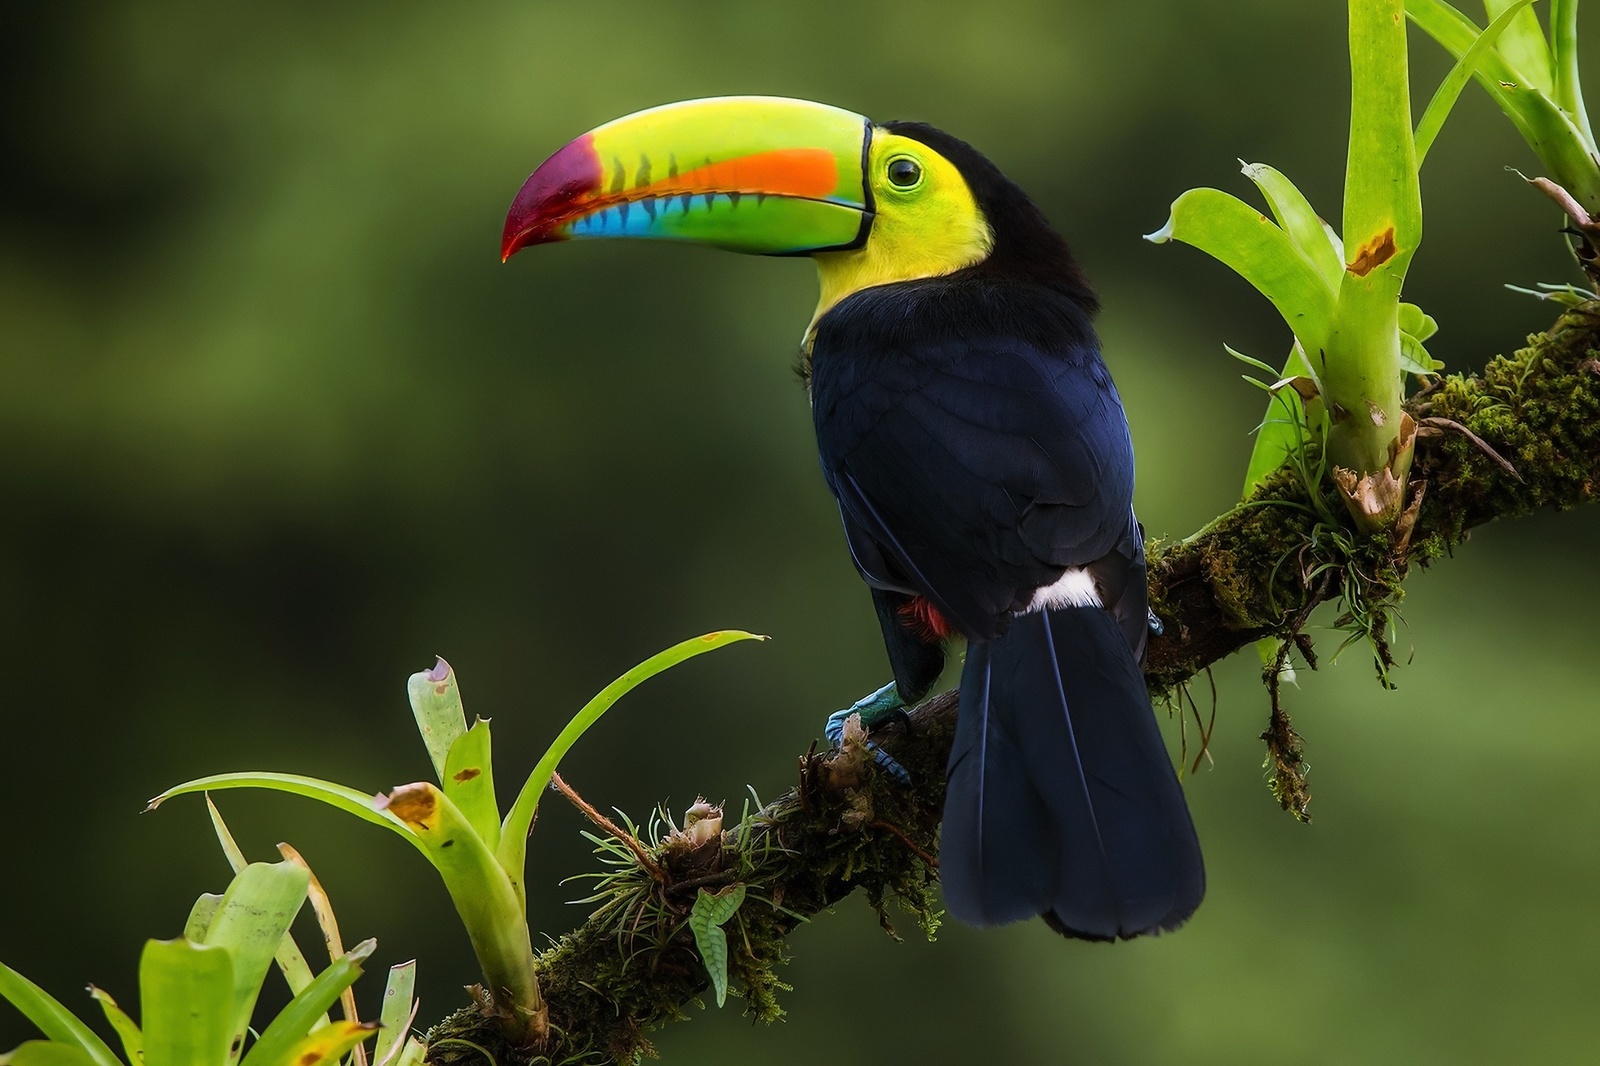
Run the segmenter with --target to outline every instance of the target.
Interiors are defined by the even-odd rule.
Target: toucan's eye
[[[922,177],[922,168],[915,160],[904,156],[893,159],[888,165],[887,174],[890,182],[894,185],[901,188],[909,188],[918,184]]]

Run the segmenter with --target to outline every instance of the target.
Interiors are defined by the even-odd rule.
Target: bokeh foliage
[[[530,766],[554,728],[616,670],[685,633],[734,625],[774,635],[760,651],[677,670],[587,737],[562,773],[591,800],[642,815],[655,800],[731,799],[785,787],[823,717],[886,679],[874,624],[816,469],[803,395],[788,371],[815,292],[810,265],[664,247],[588,245],[497,263],[498,224],[515,186],[546,153],[600,121],[662,100],[746,90],[808,96],[884,117],[921,117],[970,138],[1034,193],[1078,250],[1106,299],[1101,331],[1136,433],[1142,517],[1153,533],[1184,535],[1233,503],[1261,406],[1220,346],[1286,351],[1283,327],[1224,267],[1142,243],[1181,190],[1202,183],[1249,195],[1233,156],[1274,161],[1318,204],[1337,204],[1347,102],[1342,3],[1275,0],[1078,2],[928,0],[880,4],[51,4],[9,9],[0,25],[0,387],[0,626],[12,678],[1,753],[12,794],[26,797],[0,881],[0,956],[51,989],[95,978],[118,995],[132,991],[140,938],[222,870],[201,811],[135,818],[145,796],[198,772],[275,765],[378,789],[413,775],[403,677],[433,651],[469,672],[479,706],[540,708],[496,724],[501,757]],[[1597,516],[1575,513],[1484,530],[1459,558],[1412,582],[1405,612],[1417,658],[1383,694],[1359,657],[1303,679],[1291,702],[1314,770],[1317,824],[1284,819],[1259,783],[1261,698],[1253,660],[1222,669],[1214,768],[1187,784],[1210,861],[1210,901],[1181,936],[1115,947],[1061,943],[1035,926],[981,934],[947,924],[936,945],[889,943],[864,904],[799,931],[784,1026],[751,1031],[731,1008],[662,1034],[669,1061],[873,1062],[1058,1061],[1064,1046],[1095,1062],[1568,1060],[1591,1045],[1600,967],[1600,805],[1588,771],[1600,733],[1591,667]],[[1554,316],[1500,283],[1567,280],[1552,209],[1500,166],[1537,163],[1482,92],[1470,86],[1423,174],[1429,231],[1406,292],[1440,321],[1429,348],[1456,369],[1478,365]],[[228,808],[246,851],[265,854],[284,824],[357,925],[384,945],[375,968],[420,955],[423,1017],[444,1013],[475,973],[442,889],[384,890],[412,860],[402,844],[264,797]],[[590,867],[576,814],[549,803],[542,828],[547,870]],[[534,928],[575,923],[568,886],[529,885]],[[1450,60],[1413,32],[1413,67],[1432,86]],[[27,1034],[21,1019],[2,1014],[0,1047]]]

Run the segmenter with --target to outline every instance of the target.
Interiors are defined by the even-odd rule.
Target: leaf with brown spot
[[[1385,231],[1362,245],[1354,258],[1347,266],[1347,270],[1359,277],[1364,277],[1379,266],[1393,258],[1397,251],[1394,226],[1389,226]]]
[[[480,718],[452,744],[447,756],[442,783],[444,794],[460,808],[467,819],[492,851],[498,848],[500,837],[500,817],[493,770],[490,721]]]
[[[373,803],[378,809],[388,811],[412,828],[425,831],[431,828],[430,824],[437,810],[440,793],[436,787],[426,782],[417,782],[398,787],[385,796],[378,797]]]

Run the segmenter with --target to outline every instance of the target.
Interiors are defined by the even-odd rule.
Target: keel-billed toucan
[[[1195,832],[1140,671],[1150,620],[1141,530],[1133,514],[1134,463],[1128,425],[1091,324],[1098,302],[1068,248],[1030,198],[967,143],[918,122],[875,123],[847,110],[791,99],[733,96],[661,106],[601,126],[558,151],[529,177],[513,201],[503,232],[503,257],[531,244],[587,237],[666,238],[767,255],[810,255],[820,266],[821,298],[803,345],[823,477],[837,499],[850,552],[871,591],[896,681],[857,706],[868,726],[927,693],[942,671],[947,639],[966,638],[957,734],[949,764],[940,867],[948,907],[956,917],[985,926],[1041,915],[1061,933],[1110,940],[1171,929],[1192,915],[1204,893],[1204,871]]]

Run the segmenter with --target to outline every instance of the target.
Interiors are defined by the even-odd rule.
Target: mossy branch
[[[1428,385],[1405,405],[1421,427],[1407,513],[1393,539],[1352,538],[1330,529],[1295,474],[1280,471],[1246,502],[1185,541],[1151,547],[1151,605],[1167,629],[1151,641],[1146,672],[1153,691],[1164,694],[1227,655],[1265,637],[1292,638],[1308,608],[1334,598],[1382,606],[1393,600],[1408,569],[1448,555],[1474,527],[1497,518],[1517,517],[1542,507],[1570,508],[1594,500],[1600,470],[1600,301],[1567,311],[1548,332],[1535,336],[1515,356],[1494,358],[1481,374],[1453,375]]]
[[[640,865],[630,849],[596,836],[612,867],[598,885],[599,910],[539,957],[538,971],[550,1012],[551,1042],[542,1048],[510,1048],[496,1038],[493,1023],[469,1007],[433,1030],[431,1060],[443,1064],[476,1062],[485,1047],[501,1066],[525,1063],[633,1063],[648,1052],[647,1032],[679,1017],[711,985],[687,921],[698,890],[743,884],[746,900],[726,926],[729,974],[756,1018],[776,1019],[786,935],[798,924],[862,888],[888,930],[888,902],[895,901],[930,935],[938,920],[933,888],[945,765],[957,715],[954,692],[927,701],[877,737],[910,770],[915,783],[907,788],[873,768],[857,734],[837,753],[802,756],[797,787],[720,833],[646,832],[655,870]],[[1408,569],[1448,555],[1475,525],[1548,507],[1568,508],[1594,499],[1600,468],[1600,302],[1569,311],[1514,357],[1494,359],[1481,374],[1450,377],[1427,385],[1406,407],[1422,428],[1406,511],[1393,537],[1364,539],[1337,525],[1341,511],[1316,502],[1293,474],[1280,473],[1246,502],[1185,541],[1151,545],[1151,601],[1166,630],[1151,642],[1146,674],[1154,693],[1169,694],[1212,663],[1265,637],[1277,637],[1310,656],[1301,628],[1315,605],[1341,600],[1344,626],[1372,639],[1383,673],[1387,619]],[[1281,776],[1297,773],[1298,740],[1274,699],[1273,728],[1265,735]]]

